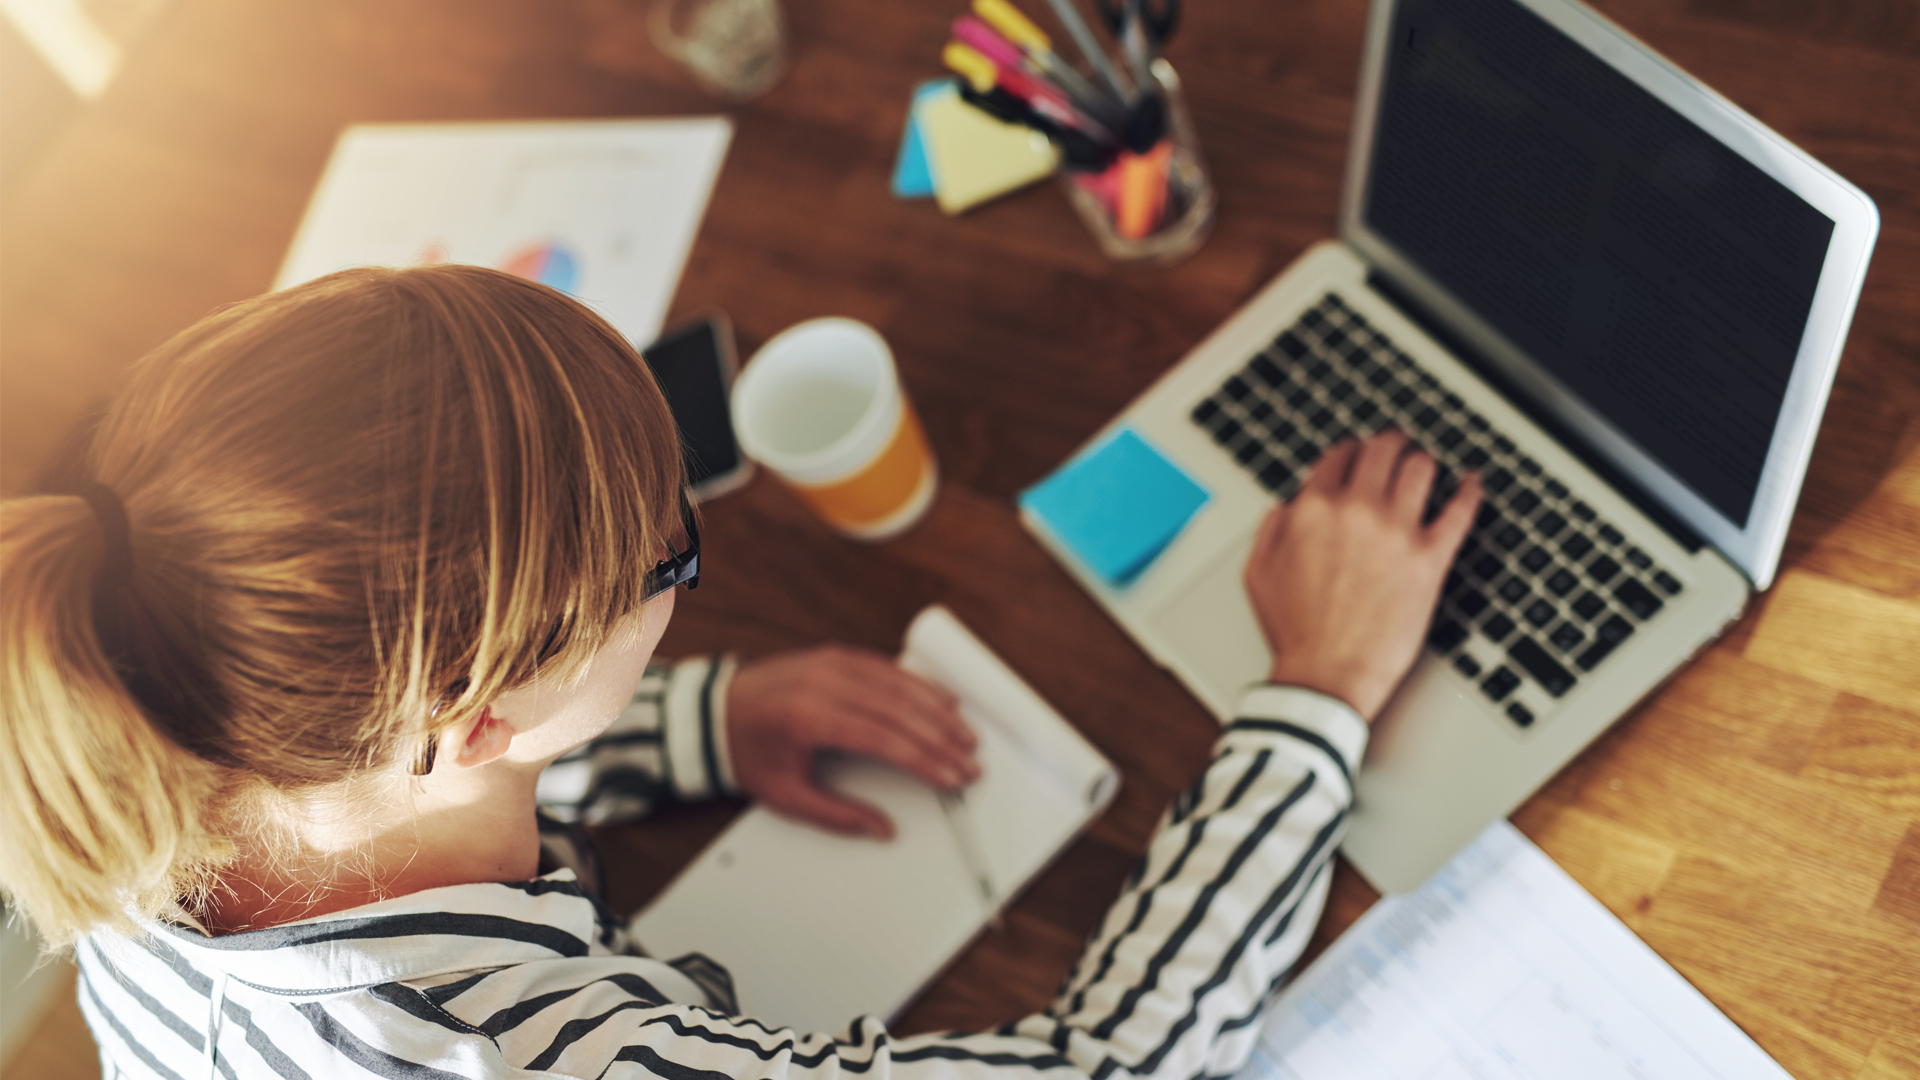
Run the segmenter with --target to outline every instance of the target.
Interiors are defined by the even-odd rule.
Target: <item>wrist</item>
[[[1347,705],[1369,726],[1384,707],[1388,695],[1369,685],[1371,681],[1358,672],[1344,672],[1321,665],[1307,664],[1291,664],[1277,660],[1269,670],[1267,681],[1273,685],[1297,687],[1331,697]]]

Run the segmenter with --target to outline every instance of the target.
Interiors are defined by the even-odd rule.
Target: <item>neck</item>
[[[376,776],[355,788],[279,809],[286,828],[253,833],[239,840],[236,861],[225,871],[205,914],[209,931],[219,934],[278,926],[432,888],[474,883],[523,881],[536,875],[539,855],[534,793],[538,770],[500,761],[469,770],[443,766],[425,778]]]

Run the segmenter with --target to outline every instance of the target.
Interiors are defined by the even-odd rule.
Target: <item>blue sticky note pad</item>
[[[932,172],[918,118],[919,108],[923,101],[942,92],[952,92],[951,80],[942,79],[924,83],[916,88],[908,111],[905,129],[891,183],[892,192],[897,197],[905,199],[931,197],[935,190]]]
[[[1127,585],[1159,555],[1210,497],[1209,493],[1129,426],[1074,459],[1020,496],[1021,506],[1039,518],[1051,534],[1109,583]]]

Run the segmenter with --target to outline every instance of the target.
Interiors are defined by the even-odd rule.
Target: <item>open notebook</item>
[[[651,955],[669,959],[701,952],[730,970],[743,1015],[804,1030],[838,1031],[859,1014],[893,1018],[966,945],[992,916],[1105,808],[1119,786],[1115,768],[948,611],[935,605],[921,612],[908,629],[900,666],[950,689],[977,734],[983,777],[965,792],[966,811],[993,898],[984,897],[962,835],[934,790],[913,777],[868,759],[843,758],[825,766],[832,786],[881,807],[896,823],[896,838],[887,843],[839,837],[752,807],[697,858],[631,926],[635,937]]]

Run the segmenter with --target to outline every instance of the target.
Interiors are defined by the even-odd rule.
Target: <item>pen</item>
[[[1048,0],[1049,5],[1073,38],[1077,47],[1120,101],[1130,102],[1134,99],[1135,91],[1115,70],[1089,28],[1072,4],[1071,0]]]
[[[1082,113],[1056,88],[1030,75],[997,63],[966,43],[954,41],[945,46],[941,57],[948,67],[964,77],[977,92],[985,94],[998,87],[1022,99],[1036,112],[1060,126],[1083,130],[1093,139],[1103,142],[1115,142],[1116,136],[1098,121]]]
[[[1104,127],[1113,127],[1124,114],[1110,99],[1076,78],[1080,86],[1091,92],[1089,96],[1057,80],[1047,82],[1050,71],[1028,52],[995,30],[993,26],[978,17],[968,15],[957,18],[953,25],[954,38],[1004,67],[1025,71],[1060,92],[1074,107],[1091,117],[1098,117]]]
[[[974,877],[979,887],[983,903],[989,914],[989,926],[997,929],[1001,923],[995,891],[986,869],[985,851],[976,824],[962,792],[956,791],[941,791],[939,795],[940,805],[969,871]]]
[[[1119,122],[1125,105],[1095,87],[1053,50],[1051,38],[1007,0],[972,0],[974,14],[1039,65],[1053,80],[1069,92],[1094,105],[1109,123]]]

